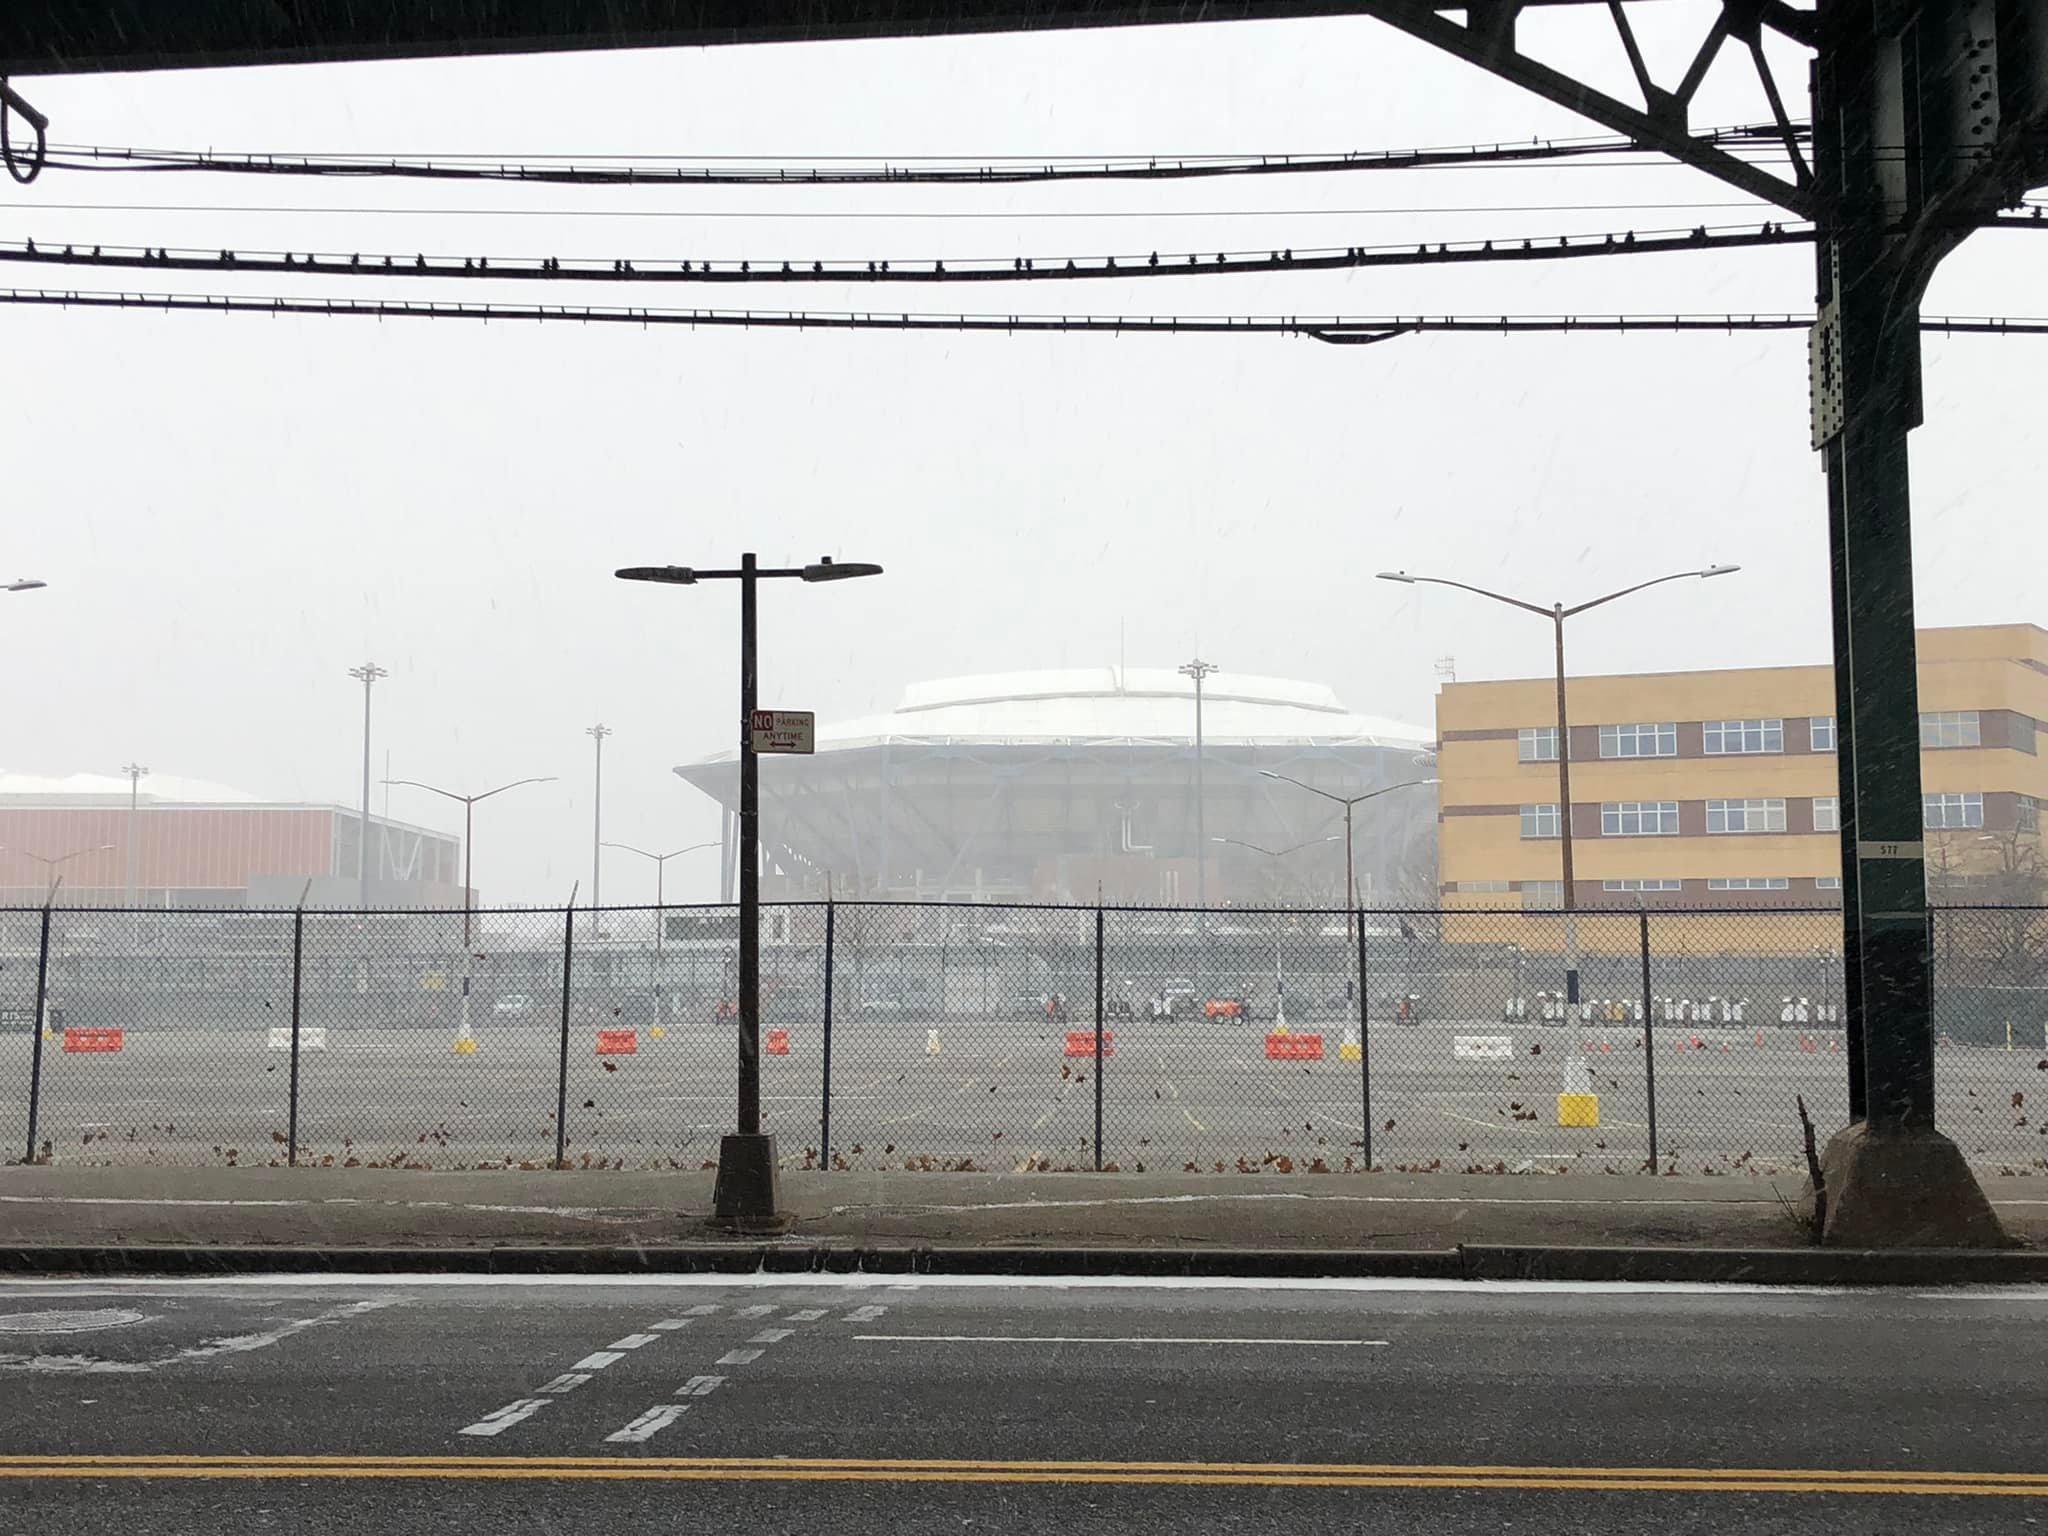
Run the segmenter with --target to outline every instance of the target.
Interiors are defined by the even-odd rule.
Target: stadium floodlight
[[[760,1086],[759,781],[753,729],[757,705],[757,582],[763,578],[797,579],[813,584],[882,574],[882,567],[873,563],[835,562],[828,556],[802,567],[762,568],[753,552],[745,552],[737,569],[703,570],[675,565],[620,568],[618,579],[688,586],[706,580],[738,580],[741,590],[739,749],[740,784],[739,849],[740,892],[737,1019],[737,1131],[722,1138],[714,1191],[714,1216],[744,1230],[776,1229],[782,1224],[774,1136],[762,1132]]]
[[[1433,584],[1457,588],[1551,620],[1554,626],[1555,644],[1556,735],[1555,758],[1558,765],[1561,896],[1566,928],[1566,1001],[1578,1002],[1579,971],[1575,924],[1572,806],[1569,776],[1570,748],[1565,679],[1564,620],[1662,583],[1695,578],[1706,579],[1740,571],[1737,564],[1715,564],[1701,568],[1668,573],[1568,607],[1561,601],[1545,606],[1455,580],[1410,574],[1404,571],[1377,573],[1379,579],[1408,584]]]

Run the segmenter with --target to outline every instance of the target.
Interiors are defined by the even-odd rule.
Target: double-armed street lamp
[[[1358,904],[1353,865],[1353,811],[1357,805],[1399,789],[1438,784],[1437,778],[1417,779],[1384,786],[1353,796],[1342,796],[1289,776],[1269,770],[1260,770],[1262,776],[1291,784],[1342,806],[1344,814],[1345,870],[1347,937],[1352,933],[1352,924]]]
[[[740,586],[739,810],[738,847],[740,890],[737,1021],[737,1131],[722,1138],[714,1195],[714,1213],[719,1220],[747,1229],[772,1229],[782,1224],[774,1139],[761,1126],[759,980],[759,806],[757,726],[770,733],[757,716],[757,585],[762,579],[790,579],[818,583],[880,575],[881,565],[824,559],[801,567],[762,568],[753,552],[746,552],[737,568],[709,570],[675,565],[619,568],[615,574],[621,580],[683,586],[716,580],[736,580]]]
[[[1646,589],[1669,582],[1722,576],[1741,570],[1737,564],[1717,564],[1702,568],[1669,573],[1569,606],[1560,601],[1546,606],[1450,579],[1416,575],[1403,571],[1381,571],[1377,579],[1407,584],[1432,584],[1457,588],[1551,620],[1555,629],[1556,755],[1559,783],[1558,819],[1561,854],[1561,899],[1566,922],[1566,1001],[1579,1002],[1579,976],[1574,919],[1575,908],[1569,726],[1566,697],[1564,634],[1565,620]]]
[[[632,853],[655,862],[657,877],[654,962],[656,975],[655,986],[657,1013],[664,1026],[668,1020],[663,999],[663,946],[665,919],[663,915],[665,867],[668,860],[694,851],[721,846],[714,840],[660,853],[618,842],[606,841],[599,846]]]

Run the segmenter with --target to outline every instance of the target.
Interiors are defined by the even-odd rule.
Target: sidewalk
[[[1797,1178],[1402,1175],[1301,1177],[800,1173],[782,1177],[789,1232],[771,1239],[736,1237],[709,1224],[710,1173],[349,1171],[305,1169],[127,1169],[0,1167],[0,1255],[17,1268],[36,1262],[27,1251],[180,1248],[463,1251],[515,1248],[634,1250],[658,1266],[659,1250],[709,1247],[823,1254],[869,1250],[1087,1251],[1441,1254],[1465,1248],[1788,1250],[1808,1241],[1791,1214],[1805,1182]],[[2048,1250],[2048,1191],[2009,1181],[1988,1189],[2009,1232],[2032,1248]]]

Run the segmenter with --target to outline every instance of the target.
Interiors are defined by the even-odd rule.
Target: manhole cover
[[[134,1324],[145,1320],[145,1314],[127,1309],[105,1308],[88,1310],[49,1310],[0,1314],[0,1334],[47,1334],[85,1332]]]

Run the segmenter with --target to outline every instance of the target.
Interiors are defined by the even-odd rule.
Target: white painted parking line
[[[633,1333],[615,1341],[607,1346],[607,1350],[620,1351],[634,1350],[657,1341],[658,1335],[654,1333]]]
[[[734,1317],[741,1319],[756,1319],[773,1315],[777,1309],[774,1305],[757,1304],[742,1308],[735,1312]]]
[[[1385,1347],[1389,1341],[1382,1339],[1342,1338],[1088,1336],[960,1335],[956,1334],[855,1335],[858,1342],[1140,1345],[1209,1346]]]
[[[578,1371],[591,1371],[602,1370],[623,1357],[621,1352],[610,1350],[606,1350],[592,1353],[575,1363],[572,1369]]]
[[[821,1308],[807,1308],[790,1313],[790,1320],[794,1322],[811,1322],[819,1320],[826,1315],[827,1309]]]
[[[759,1359],[765,1351],[759,1348],[748,1349],[736,1349],[719,1358],[715,1363],[720,1365],[733,1366],[749,1364]]]
[[[627,1425],[605,1437],[606,1443],[643,1443],[689,1410],[690,1404],[662,1404],[649,1409]]]
[[[686,1317],[666,1319],[654,1322],[648,1325],[650,1329],[659,1332],[668,1332],[677,1330],[687,1327],[690,1320]]]
[[[843,1320],[852,1323],[870,1322],[878,1319],[884,1315],[888,1308],[878,1305],[863,1305],[846,1314]]]
[[[751,1344],[777,1344],[790,1336],[796,1331],[791,1328],[768,1328],[759,1331],[747,1341]]]
[[[462,1435],[484,1437],[494,1436],[533,1415],[548,1404],[549,1398],[536,1398],[517,1400],[496,1410],[482,1419],[458,1431]]]
[[[675,1395],[697,1397],[708,1396],[727,1381],[724,1376],[699,1374],[691,1377]]]
[[[534,1390],[541,1394],[559,1394],[568,1392],[592,1379],[591,1374],[586,1372],[565,1372]]]

